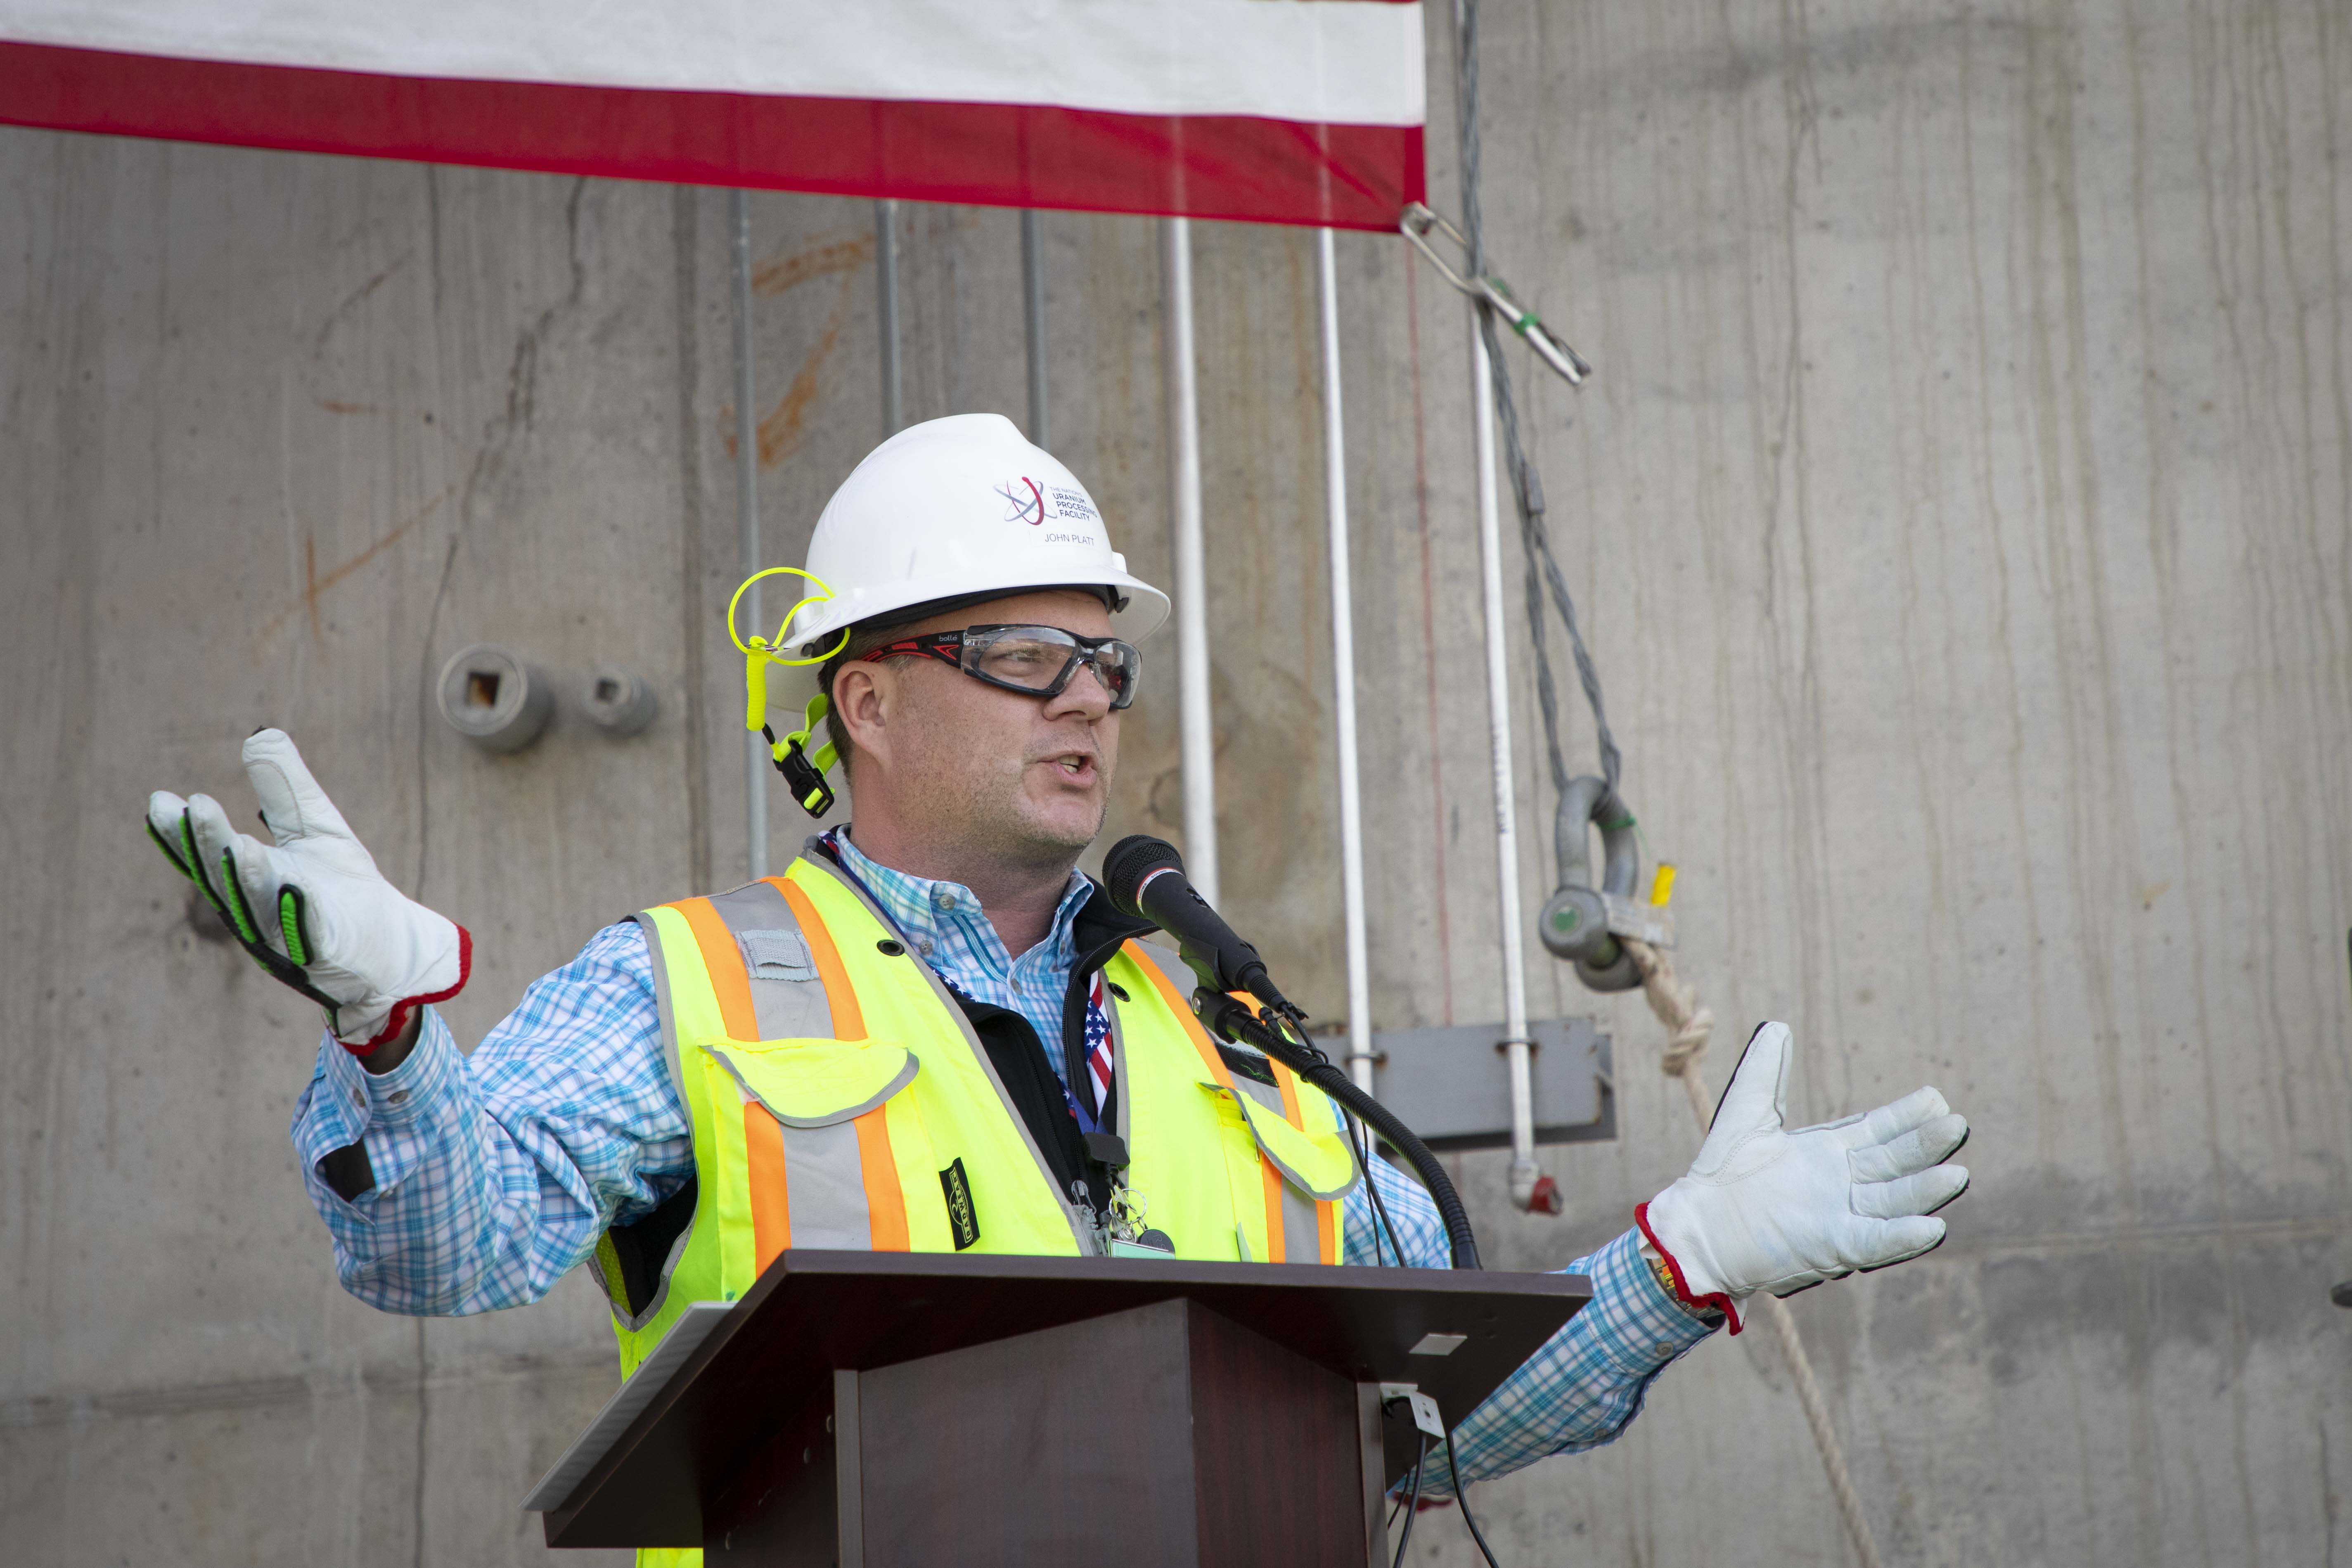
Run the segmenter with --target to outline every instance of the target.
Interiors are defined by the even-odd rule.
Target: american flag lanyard
[[[1083,1132],[1101,1131],[1101,1115],[1107,1103],[1113,1078],[1113,1056],[1104,975],[1098,971],[1092,980],[1086,1016],[1083,1094],[1076,1087],[1065,1084],[1066,1096]]]

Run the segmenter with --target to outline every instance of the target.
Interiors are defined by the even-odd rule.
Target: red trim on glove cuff
[[[458,935],[459,974],[455,984],[442,991],[402,999],[394,1004],[382,1030],[367,1041],[357,1043],[343,1040],[338,1036],[338,1043],[356,1057],[363,1058],[397,1037],[404,1028],[414,1008],[445,1001],[457,994],[467,982],[470,973],[471,940],[467,928],[456,926]]]
[[[1718,1291],[1696,1298],[1690,1294],[1685,1284],[1686,1276],[1683,1268],[1652,1228],[1647,1218],[1647,1202],[1636,1205],[1635,1216],[1638,1227],[1666,1264],[1674,1281],[1676,1299],[1683,1304],[1693,1309],[1719,1310],[1727,1318],[1730,1334],[1737,1335],[1742,1331],[1743,1324],[1733,1300],[1728,1294]]]

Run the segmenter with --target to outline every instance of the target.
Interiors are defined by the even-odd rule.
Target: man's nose
[[[1047,717],[1077,715],[1090,721],[1104,717],[1111,710],[1112,695],[1094,662],[1087,661],[1081,665],[1061,694],[1046,702],[1045,710]]]

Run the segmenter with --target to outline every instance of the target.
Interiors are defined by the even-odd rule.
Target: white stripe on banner
[[[119,52],[404,76],[842,99],[1033,105],[1140,114],[1251,116],[1310,123],[1417,126],[1424,120],[1422,5],[1384,0],[0,0],[0,39]]]

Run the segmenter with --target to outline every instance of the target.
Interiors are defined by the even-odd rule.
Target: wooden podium
[[[1409,1417],[1382,1416],[1381,1384],[1411,1384],[1435,1399],[1448,1426],[1465,1415],[1591,1298],[1588,1280],[1573,1276],[1093,1258],[799,1250],[782,1254],[740,1302],[696,1304],[528,1500],[552,1547],[703,1546],[709,1564],[926,1568],[968,1563],[1316,1568],[1384,1564],[1383,1492],[1411,1467],[1419,1438]]]

